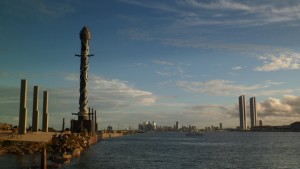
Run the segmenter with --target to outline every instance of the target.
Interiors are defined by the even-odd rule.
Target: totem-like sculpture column
[[[21,84],[20,101],[19,118],[19,126],[18,130],[19,134],[24,134],[26,133],[27,117],[26,99],[27,95],[27,80],[23,79],[21,80]]]
[[[43,118],[42,131],[44,132],[48,132],[48,92],[46,91],[44,91],[43,100]]]
[[[32,111],[33,109],[32,120],[32,132],[38,132],[39,122],[39,116],[38,105],[39,88],[38,86],[34,86],[33,101],[33,107]]]
[[[87,27],[85,26],[84,26],[80,33],[81,47],[81,55],[76,55],[79,56],[80,56],[81,60],[80,65],[80,91],[79,106],[80,104],[78,116],[79,130],[80,132],[83,128],[83,126],[84,120],[88,120],[88,72],[89,64],[88,59],[90,55],[89,54],[89,47],[90,33]]]

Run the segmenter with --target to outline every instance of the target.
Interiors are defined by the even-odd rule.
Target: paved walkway
[[[38,142],[47,142],[51,140],[53,135],[55,135],[55,132],[29,132],[31,133],[27,133],[23,135],[22,136],[21,138],[17,138],[15,137],[11,139],[9,139],[9,134],[7,133],[1,133],[0,136],[0,140],[6,140],[21,141]]]

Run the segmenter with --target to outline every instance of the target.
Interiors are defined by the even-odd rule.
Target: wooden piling
[[[47,169],[47,157],[46,146],[43,147],[41,162],[41,169]]]

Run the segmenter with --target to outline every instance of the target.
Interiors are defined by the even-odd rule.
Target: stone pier
[[[21,81],[20,101],[19,116],[19,126],[18,130],[19,134],[24,134],[26,133],[27,119],[27,110],[26,106],[27,94],[27,80],[23,79]]]
[[[39,88],[38,86],[34,86],[33,101],[33,106],[32,111],[33,109],[32,120],[32,132],[38,132],[39,124],[39,113],[38,108],[39,92]]]
[[[48,92],[46,91],[44,91],[43,100],[43,116],[42,131],[44,132],[48,132]]]

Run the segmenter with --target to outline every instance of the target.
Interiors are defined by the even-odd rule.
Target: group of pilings
[[[86,121],[84,118],[78,118],[78,120],[71,120],[71,131],[75,133],[82,133],[86,131],[91,135],[95,135],[97,130],[98,130],[97,118],[97,114],[96,110],[90,108],[89,107],[88,112],[86,119],[87,117]],[[80,113],[72,113],[72,115],[77,115]]]
[[[23,79],[21,81],[20,104],[19,117],[19,126],[18,130],[19,134],[24,134],[28,131],[26,130],[27,122],[27,80]],[[39,124],[39,112],[38,108],[39,94],[39,88],[38,86],[34,86],[33,99],[32,126],[31,131],[34,132],[38,132]],[[48,132],[48,91],[44,91],[43,96],[43,111],[42,130],[44,132]]]
[[[89,107],[89,119],[91,123],[91,125],[89,131],[93,136],[96,132],[97,130],[97,115],[96,110],[94,111],[93,107],[91,112],[91,110]]]

